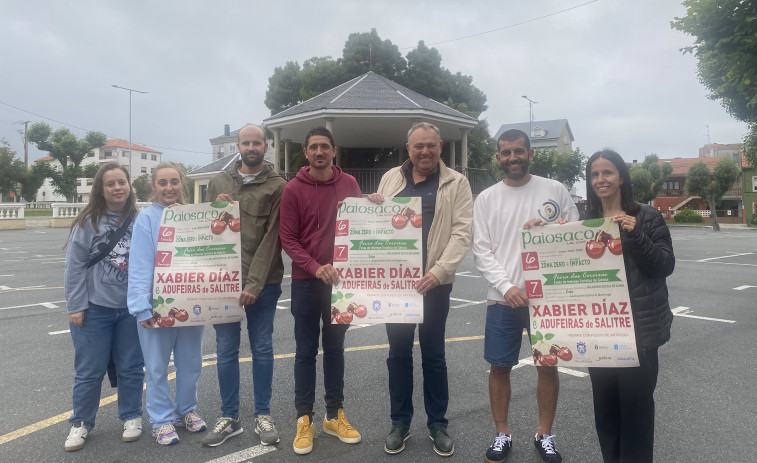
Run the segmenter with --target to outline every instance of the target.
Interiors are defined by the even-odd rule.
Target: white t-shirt
[[[239,173],[242,178],[244,183],[248,183],[253,180],[258,176],[260,172],[255,173],[251,174],[245,174],[241,172],[241,170],[240,169]]]
[[[473,235],[472,249],[476,266],[489,285],[487,298],[491,300],[503,301],[505,293],[514,285],[525,293],[525,284],[521,262],[520,239],[523,225],[530,219],[540,218],[551,223],[561,217],[567,221],[577,221],[579,217],[578,211],[566,187],[557,181],[533,175],[531,179],[526,185],[519,187],[506,186],[502,181],[486,189],[479,195],[474,204]]]

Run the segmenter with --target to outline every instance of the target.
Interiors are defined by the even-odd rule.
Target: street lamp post
[[[141,91],[134,89],[123,87],[113,84],[112,83],[112,87],[125,90],[129,92],[129,171],[132,182],[134,179],[133,170],[132,147],[131,129],[132,111],[131,97],[133,92],[144,94],[149,93],[146,91]]]
[[[529,99],[526,95],[522,95],[522,98],[526,99],[529,103],[529,138],[533,137],[532,136],[532,129],[533,115],[532,106],[537,103],[539,102]]]

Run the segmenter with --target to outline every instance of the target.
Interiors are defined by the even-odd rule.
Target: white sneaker
[[[82,449],[85,445],[85,440],[88,434],[88,432],[83,422],[73,425],[65,442],[64,447],[65,451],[74,451]]]
[[[129,419],[124,422],[124,429],[123,433],[122,438],[124,442],[132,442],[137,440],[141,436],[142,430],[142,421],[141,416],[137,418]]]

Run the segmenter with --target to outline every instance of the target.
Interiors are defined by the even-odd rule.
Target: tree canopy
[[[473,77],[453,72],[441,66],[442,57],[436,48],[428,48],[422,40],[404,58],[398,47],[389,40],[382,40],[373,28],[370,32],[349,34],[340,58],[334,60],[331,56],[310,58],[301,66],[296,62],[288,62],[274,69],[265,98],[265,105],[275,114],[322,93],[370,70],[397,83],[475,118],[487,109],[485,94],[473,84]],[[490,138],[487,121],[480,121],[478,126],[469,133],[469,166],[474,167],[486,167],[497,149]]]
[[[716,206],[721,200],[723,196],[730,188],[739,175],[739,169],[735,162],[729,159],[724,158],[715,165],[712,174],[704,162],[699,162],[692,165],[687,174],[685,188],[690,194],[698,196],[705,200],[711,212],[711,217],[714,231],[720,230],[716,214]]]
[[[70,202],[77,195],[78,178],[85,177],[85,173],[80,164],[90,150],[106,145],[107,138],[104,133],[96,131],[89,131],[83,139],[79,139],[66,128],[58,129],[54,131],[49,125],[43,122],[38,122],[31,125],[25,137],[40,150],[48,152],[50,156],[59,162],[61,167],[61,171],[51,168],[47,169],[47,175],[51,180],[55,192],[65,196]]]
[[[13,151],[5,138],[0,138],[0,196],[9,194],[11,191],[16,192],[17,188],[27,169],[23,161],[16,158],[16,153]]]
[[[562,183],[570,190],[579,179],[585,179],[585,163],[587,158],[579,148],[567,153],[559,153],[555,148],[548,148],[546,149],[536,149],[533,159],[529,166],[529,172],[535,175],[553,179]]]
[[[686,0],[682,3],[687,9],[685,18],[675,17],[671,24],[673,28],[690,35],[694,38],[694,44],[681,50],[685,53],[693,53],[698,61],[698,74],[700,82],[710,91],[710,99],[719,100],[732,117],[750,124],[750,133],[745,140],[748,161],[757,168],[757,85],[757,2],[738,0]]]
[[[648,154],[640,165],[636,164],[628,164],[632,185],[634,200],[641,203],[647,203],[657,197],[658,193],[662,188],[663,184],[674,168],[670,163],[659,164],[659,157],[655,154]]]

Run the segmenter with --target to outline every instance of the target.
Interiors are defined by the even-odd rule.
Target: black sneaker
[[[498,433],[493,442],[486,452],[485,461],[488,463],[499,463],[504,461],[512,448],[512,440],[510,435],[503,433]]]
[[[434,451],[441,456],[451,456],[454,452],[454,445],[445,427],[438,425],[433,425],[429,427],[430,437],[433,442]]]
[[[555,450],[554,439],[554,435],[543,434],[539,440],[538,433],[535,437],[534,444],[542,459],[546,463],[562,463],[562,456]]]
[[[409,437],[409,428],[403,425],[393,425],[391,430],[385,441],[385,445],[384,449],[387,454],[397,454],[403,451],[405,447],[405,442]]]

